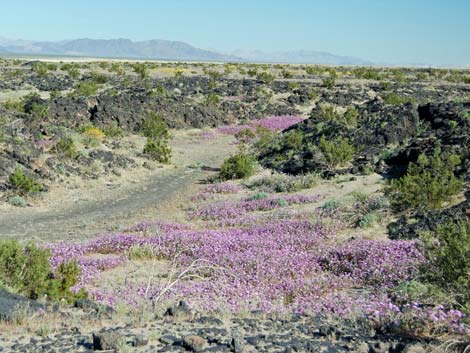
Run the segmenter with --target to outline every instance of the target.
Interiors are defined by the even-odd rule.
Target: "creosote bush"
[[[134,63],[132,66],[132,67],[134,71],[141,79],[142,80],[148,77],[149,74],[147,65],[144,63]]]
[[[20,168],[16,168],[9,178],[9,181],[13,188],[21,195],[26,195],[32,193],[36,193],[41,191],[43,187],[41,183],[37,181],[33,178],[24,174],[23,170]]]
[[[406,175],[398,179],[392,180],[386,189],[386,192],[391,201],[391,205],[395,211],[401,211],[423,209],[437,209],[441,208],[442,204],[460,191],[462,187],[462,183],[454,174],[454,168],[460,164],[460,158],[456,155],[452,155],[440,154],[437,149],[433,156],[430,158],[423,154],[419,156],[417,163],[410,163]]]
[[[61,263],[55,270],[52,269],[49,260],[51,256],[50,250],[41,248],[31,243],[24,247],[16,240],[8,240],[0,242],[0,287],[4,287],[6,290],[18,293],[32,299],[37,299],[44,296],[55,301],[61,301],[72,302],[76,299],[86,297],[86,293],[83,289],[77,293],[72,293],[71,288],[78,283],[80,271],[76,262]]]
[[[170,163],[171,159],[171,150],[167,143],[157,142],[151,139],[147,139],[147,141],[142,152],[150,158],[159,162],[166,164]]]
[[[71,94],[71,96],[80,97],[84,97],[95,96],[97,93],[99,88],[97,83],[95,82],[81,82],[76,85],[76,86],[74,90]]]
[[[143,135],[148,138],[143,151],[148,157],[161,163],[170,163],[172,151],[168,144],[168,141],[171,137],[168,126],[160,115],[153,112],[149,112],[147,118],[143,121],[142,131]]]
[[[105,136],[113,138],[114,137],[121,137],[125,134],[124,133],[123,129],[119,126],[117,122],[113,122],[107,126],[106,125],[103,129]]]
[[[343,137],[339,137],[331,140],[327,140],[323,135],[319,142],[319,147],[324,156],[326,164],[330,168],[334,168],[338,167],[343,166],[349,162],[352,158],[355,152],[355,148],[350,144],[348,139]]]
[[[222,165],[219,175],[220,179],[225,180],[246,178],[253,175],[255,170],[255,161],[253,157],[245,154],[240,153],[232,156],[225,160]]]
[[[454,222],[450,221],[446,223],[438,226],[435,232],[428,232],[421,234],[421,238],[425,246],[426,254],[432,269],[430,272],[428,266],[424,270],[424,275],[433,283],[453,294],[458,304],[463,308],[466,313],[470,314],[470,221],[464,221]]]
[[[391,105],[399,105],[411,102],[415,102],[415,99],[411,97],[406,97],[408,96],[400,95],[395,93],[391,93],[387,95],[386,95],[384,99],[385,103]]]
[[[77,154],[77,149],[74,140],[70,137],[62,137],[55,145],[52,150],[57,154],[62,157],[73,159]]]

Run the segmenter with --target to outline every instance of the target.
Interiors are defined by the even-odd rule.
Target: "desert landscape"
[[[1,352],[68,352],[96,350],[150,352],[464,352],[468,344],[470,301],[469,259],[470,209],[468,190],[470,163],[470,72],[464,70],[310,65],[84,60],[24,60],[7,58],[0,60],[0,207],[1,217],[0,280]]]
[[[470,45],[470,2],[463,0],[364,0],[214,1],[104,0],[96,1],[24,0],[1,3],[0,22],[0,353],[165,353],[470,353]]]

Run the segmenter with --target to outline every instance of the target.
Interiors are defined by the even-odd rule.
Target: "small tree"
[[[326,77],[322,80],[323,84],[325,87],[330,89],[334,87],[336,83],[336,79],[338,75],[337,75],[336,71],[332,70],[330,72],[328,77]]]
[[[232,156],[225,160],[222,165],[219,176],[220,175],[221,180],[238,179],[250,177],[254,173],[255,167],[255,163],[254,158],[245,154],[240,153]]]
[[[464,306],[464,311],[470,314],[470,221],[454,222],[450,221],[446,223],[438,226],[435,232],[428,232],[421,235],[429,262],[433,268],[430,272],[428,265],[424,270],[424,275],[433,282],[446,289],[455,292],[455,296],[460,305]]]
[[[31,243],[23,247],[17,240],[4,240],[0,242],[0,286],[6,287],[7,290],[22,294],[32,299],[37,299],[44,296],[58,302],[65,301],[70,303],[79,298],[86,298],[86,293],[83,289],[76,293],[72,292],[71,288],[78,283],[80,274],[80,269],[75,261],[61,263],[54,271],[51,267],[49,260],[51,256],[50,250],[35,245]]]
[[[32,69],[38,76],[42,77],[46,77],[48,75],[48,71],[49,69],[47,64],[42,62],[36,62],[32,64]]]
[[[23,170],[19,168],[16,168],[9,178],[9,182],[16,191],[22,195],[26,195],[31,193],[35,193],[41,191],[43,187],[41,183],[35,180],[35,179],[24,174]]]
[[[355,152],[355,148],[350,144],[348,139],[343,137],[339,137],[331,140],[327,140],[323,135],[319,142],[319,147],[324,156],[326,164],[329,168],[333,169],[337,167],[342,166],[349,162],[352,158]]]
[[[142,128],[143,135],[148,138],[143,151],[149,157],[162,163],[170,163],[172,151],[168,144],[168,142],[171,137],[168,126],[164,121],[162,117],[154,112],[149,112],[147,118],[144,120]]]
[[[423,154],[419,156],[417,163],[410,163],[406,175],[397,180],[392,180],[386,190],[391,202],[391,206],[397,211],[424,209],[437,209],[441,207],[442,203],[450,199],[450,197],[458,193],[462,187],[462,183],[454,174],[454,168],[460,164],[460,158],[456,155],[441,155],[436,151],[431,159]]]
[[[145,63],[136,63],[132,65],[134,72],[140,76],[141,80],[143,80],[148,77],[148,69]]]

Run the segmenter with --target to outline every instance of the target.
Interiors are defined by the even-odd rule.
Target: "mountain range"
[[[90,39],[86,38],[60,41],[40,41],[16,40],[0,37],[0,53],[5,54],[72,56],[107,58],[172,60],[179,61],[204,61],[227,62],[255,62],[278,63],[319,64],[350,65],[371,65],[370,61],[348,56],[340,56],[325,52],[300,50],[296,51],[272,52],[238,50],[228,53],[222,53],[217,51],[200,49],[184,42],[158,39],[143,41],[134,41],[127,39]]]

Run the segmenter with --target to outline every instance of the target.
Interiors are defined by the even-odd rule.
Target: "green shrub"
[[[80,76],[80,72],[79,70],[80,68],[78,64],[76,63],[66,63],[62,65],[60,69],[65,72],[67,72],[70,77],[74,79],[78,78]]]
[[[279,151],[281,147],[280,139],[278,134],[271,130],[262,126],[257,126],[256,133],[257,137],[253,144],[253,148],[254,147],[258,154],[262,155],[271,151]]]
[[[323,86],[329,89],[333,88],[335,86],[336,82],[337,75],[335,74],[331,74],[330,76],[326,77],[322,80]]]
[[[169,164],[171,160],[172,151],[168,145],[167,141],[162,141],[158,142],[152,139],[148,138],[143,150],[143,153],[148,156],[148,157],[161,163]]]
[[[147,118],[143,121],[142,131],[143,135],[148,138],[143,151],[149,157],[162,163],[170,163],[172,152],[168,144],[168,141],[171,137],[168,127],[161,116],[153,112],[149,112]]]
[[[60,156],[72,159],[77,155],[77,149],[74,140],[70,137],[63,137],[57,142],[53,148],[53,151]]]
[[[423,269],[424,273],[432,283],[435,283],[448,291],[453,292],[457,301],[464,309],[468,314],[470,311],[470,222],[466,221],[454,222],[450,221],[446,223],[438,226],[435,232],[428,232],[420,235],[425,247],[425,252],[431,266],[428,265]]]
[[[54,100],[58,98],[59,96],[60,98],[60,91],[56,90],[53,90],[49,91],[49,98],[50,100]]]
[[[350,144],[348,139],[343,137],[338,137],[331,140],[327,140],[323,135],[319,142],[319,147],[325,159],[326,164],[330,168],[334,168],[345,165],[347,163],[351,160],[355,152],[355,148]]]
[[[40,248],[33,244],[29,244],[24,247],[16,240],[5,240],[0,242],[0,281],[7,290],[27,296],[28,298],[35,299],[45,296],[55,301],[59,301],[63,300],[70,302],[80,297],[86,297],[86,293],[82,291],[76,294],[71,292],[70,288],[77,284],[80,273],[78,266],[75,262],[61,263],[54,272],[51,268],[49,261],[51,254],[49,250]]]
[[[314,174],[299,175],[273,174],[273,175],[260,178],[254,180],[247,183],[246,182],[246,186],[251,189],[258,188],[268,192],[296,192],[301,190],[310,188],[316,185],[318,181],[318,176]]]
[[[141,79],[142,80],[148,77],[149,73],[148,72],[148,68],[146,64],[144,63],[134,63],[132,66],[133,69],[135,73],[139,75]]]
[[[117,137],[121,137],[125,134],[124,133],[123,129],[119,126],[117,122],[113,121],[113,122],[102,129],[105,135],[105,136],[113,138]]]
[[[35,180],[35,179],[24,174],[23,170],[20,168],[16,168],[9,178],[9,181],[13,188],[21,195],[26,195],[32,193],[40,192],[43,188],[41,183]]]
[[[241,150],[243,150],[247,149],[248,144],[252,143],[256,138],[256,134],[251,129],[247,128],[243,129],[236,133],[235,137],[238,143]]]
[[[359,218],[357,222],[357,226],[361,228],[368,228],[370,227],[378,221],[379,219],[378,215],[374,213],[367,213]]]
[[[159,258],[159,253],[155,247],[147,244],[143,244],[145,245],[136,245],[131,247],[127,253],[127,257],[131,260],[147,260]]]
[[[270,84],[275,80],[275,76],[272,74],[268,72],[262,72],[256,75],[258,81],[259,81],[265,84]]]
[[[460,164],[460,158],[456,155],[442,155],[436,153],[430,158],[423,154],[419,156],[417,163],[410,163],[406,175],[398,179],[392,180],[386,189],[386,192],[391,202],[391,206],[397,211],[424,209],[438,209],[442,206],[443,202],[448,201],[452,196],[457,194],[462,189],[462,183],[454,174],[454,168]]]
[[[47,118],[47,117],[49,113],[48,106],[47,106],[43,104],[33,103],[31,107],[29,112],[37,117],[44,119]]]
[[[238,179],[250,177],[254,173],[255,169],[255,162],[254,157],[243,154],[237,154],[230,157],[223,162],[219,175],[222,180]]]
[[[418,72],[416,75],[417,80],[418,80],[422,81],[427,79],[428,75],[426,73],[422,72]]]
[[[94,71],[90,73],[92,80],[97,84],[105,84],[108,80],[107,76],[103,74]]]
[[[287,70],[283,70],[281,73],[282,77],[286,79],[292,79],[293,77],[293,73]]]
[[[247,72],[248,76],[253,77],[257,75],[257,70],[255,69],[249,69]]]
[[[321,206],[321,210],[322,209],[326,211],[331,211],[336,210],[340,207],[340,203],[336,200],[328,200]]]
[[[455,300],[451,294],[447,290],[447,292],[440,286],[432,283],[421,281],[414,280],[405,282],[392,289],[392,295],[399,304],[406,304],[414,302],[418,302],[427,305],[434,305],[437,303],[448,306],[455,305]]]
[[[67,72],[69,76],[73,79],[77,79],[80,75],[80,72],[79,68],[75,67],[71,67]]]
[[[210,93],[212,94],[207,95],[204,100],[204,105],[213,106],[215,106],[219,104],[221,99],[220,100],[220,96],[214,93]]]
[[[151,91],[149,95],[152,97],[157,97],[166,98],[170,95],[167,89],[163,85],[159,85]]]
[[[318,98],[319,96],[318,92],[313,88],[310,88],[307,93],[310,100],[314,100]]]
[[[163,119],[163,117],[155,112],[149,111],[147,114],[147,118],[143,121],[142,130],[143,135],[148,138],[154,140],[167,140],[171,137],[168,126]]]
[[[356,78],[360,78],[372,80],[380,80],[381,76],[379,72],[375,69],[363,67],[358,67],[353,70],[353,73]]]
[[[282,138],[282,142],[284,146],[290,149],[295,150],[297,151],[301,149],[303,141],[303,136],[302,132],[297,130],[293,130],[285,133]]]
[[[47,64],[43,62],[34,62],[32,66],[32,69],[38,76],[43,77],[47,76],[48,72],[49,69]]]
[[[325,120],[329,120],[336,121],[340,120],[340,116],[339,114],[332,105],[328,104],[324,104],[321,108],[321,117]]]
[[[268,195],[266,192],[256,192],[256,193],[249,197],[248,199],[249,201],[265,199],[269,196]]]
[[[411,103],[415,102],[415,99],[411,97],[406,97],[408,96],[401,95],[394,93],[389,93],[391,94],[386,95],[384,99],[384,101],[386,104],[393,105],[401,105],[407,103]]]
[[[352,107],[348,107],[346,111],[343,116],[343,120],[344,124],[347,128],[352,129],[356,127],[358,122],[359,114],[359,113],[356,108]]]
[[[119,63],[113,63],[109,69],[110,72],[113,72],[120,76],[124,75],[125,71]]]
[[[5,109],[19,112],[24,112],[24,104],[23,100],[8,100],[2,103],[2,104]]]
[[[98,86],[96,82],[81,82],[76,85],[76,86],[74,90],[71,95],[74,96],[79,97],[83,97],[94,96],[97,94],[98,90]]]
[[[18,207],[22,207],[23,208],[27,206],[26,201],[23,197],[17,195],[9,198],[8,201],[11,205]]]
[[[316,66],[307,66],[305,69],[306,74],[309,75],[317,75],[321,73],[322,71],[322,69],[320,67]]]

